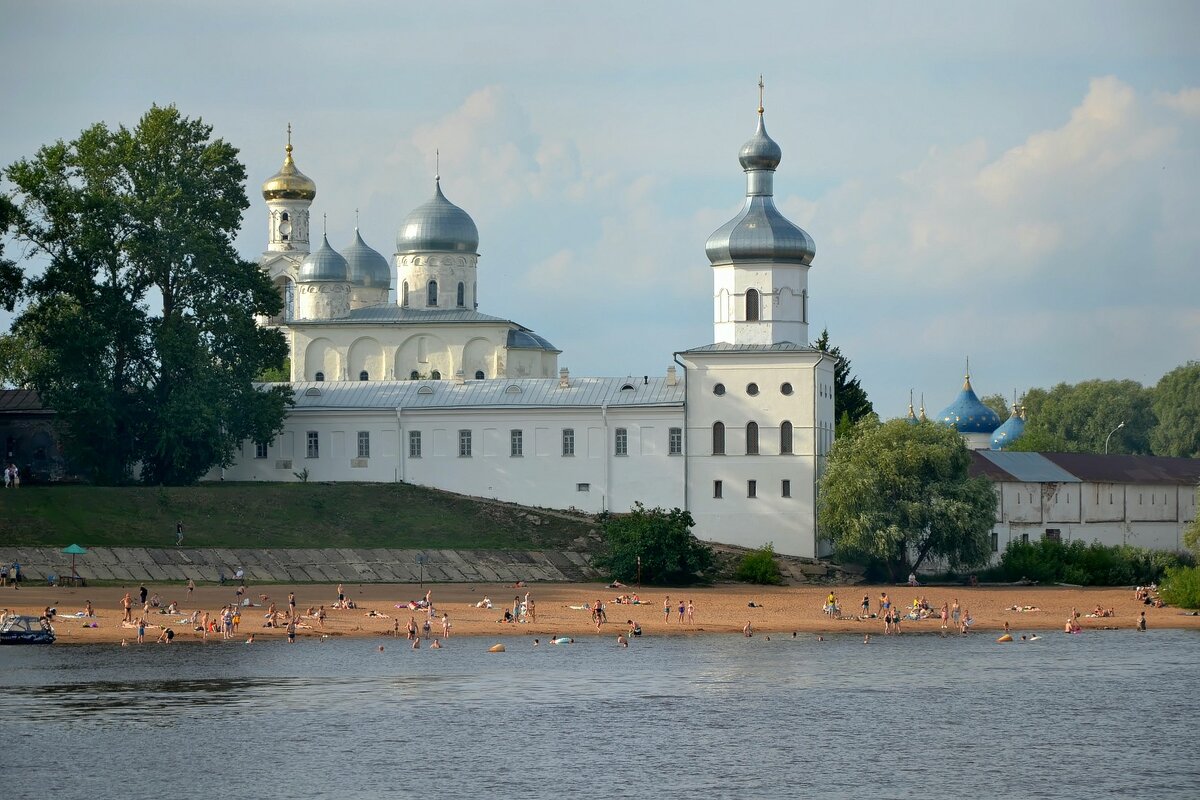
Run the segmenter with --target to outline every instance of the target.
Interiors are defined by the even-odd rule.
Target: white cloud
[[[1192,117],[1200,117],[1200,87],[1195,88],[1185,88],[1176,93],[1156,92],[1154,98],[1157,103]]]

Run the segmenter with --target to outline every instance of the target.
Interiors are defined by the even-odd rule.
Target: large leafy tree
[[[255,325],[254,316],[278,313],[282,301],[259,268],[239,258],[232,244],[248,202],[244,191],[245,171],[233,146],[212,136],[211,126],[182,116],[175,107],[154,107],[132,129],[95,124],[71,142],[58,141],[7,167],[4,174],[15,186],[20,208],[15,234],[47,263],[43,272],[27,276],[19,291],[26,306],[16,321],[5,352],[24,351],[23,359],[6,359],[10,377],[39,390],[45,402],[56,410],[73,460],[100,482],[116,483],[131,479],[136,464],[145,483],[192,483],[213,466],[228,464],[242,439],[269,440],[280,430],[290,396],[286,387],[257,391],[251,383],[263,370],[281,364],[287,351],[281,334]]]
[[[838,346],[830,346],[830,338],[827,328],[823,330],[814,347],[827,353],[835,359],[834,390],[835,420],[838,426],[838,435],[858,424],[860,420],[874,413],[873,406],[861,385],[858,377],[851,374],[851,361],[842,354]]]
[[[990,554],[990,531],[994,523],[996,498],[992,485],[985,478],[968,476],[970,455],[960,435],[950,427],[931,423],[912,425],[901,419],[882,423],[870,417],[859,424],[854,436],[839,441],[832,451],[819,486],[818,509],[821,538],[830,542],[838,559],[870,563],[883,567],[893,580],[899,580],[929,559],[944,559],[953,570],[984,565]]]
[[[698,540],[691,532],[694,522],[689,512],[676,508],[667,511],[661,508],[648,509],[638,502],[629,514],[609,515],[603,521],[605,551],[594,561],[598,567],[607,571],[613,578],[627,582],[639,580],[646,583],[679,584],[694,582],[711,571],[714,558],[712,548]]]
[[[7,311],[12,311],[21,286],[22,278],[22,273],[20,269],[12,260],[5,257],[4,252],[4,239],[11,229],[15,228],[19,218],[18,208],[6,197],[0,194],[0,302]]]
[[[1108,440],[1108,453],[1150,453],[1150,433],[1156,421],[1151,405],[1152,393],[1134,380],[1089,380],[1074,385],[1060,383],[1047,392],[1040,390],[1030,390],[1025,397],[1028,413],[1025,435],[1016,441],[1011,450],[1048,449],[1042,445],[1035,448],[1035,443],[1056,443],[1054,449],[1069,452],[1103,453]]]
[[[1011,409],[1004,396],[998,393],[993,393],[980,398],[981,402],[996,413],[1002,422],[1008,419],[1011,414]]]
[[[1164,375],[1153,391],[1152,407],[1158,423],[1151,432],[1150,441],[1155,455],[1200,458],[1200,361],[1190,361]]]

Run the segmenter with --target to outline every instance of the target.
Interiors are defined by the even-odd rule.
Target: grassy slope
[[[589,523],[529,509],[483,501],[402,484],[250,484],[226,483],[186,487],[116,488],[73,486],[33,487],[0,491],[0,545],[64,546],[74,542],[87,546],[175,546],[175,521],[185,522],[184,547],[244,547],[277,548],[361,547],[475,549],[569,549],[573,540],[594,530]]]

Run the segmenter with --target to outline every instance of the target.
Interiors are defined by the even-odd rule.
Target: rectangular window
[[[562,430],[562,456],[575,456],[575,434],[574,429],[567,428]]]
[[[681,455],[683,446],[683,436],[681,428],[669,428],[669,455]]]
[[[1027,533],[1022,533],[1021,536],[1021,540],[1023,544],[1028,544],[1029,542],[1029,534]]]
[[[722,498],[723,494],[723,484],[721,480],[714,480],[713,485],[713,497],[718,499]]]
[[[991,534],[991,552],[996,553],[998,552],[999,538],[997,532],[993,531]]]
[[[628,433],[626,428],[615,428],[615,448],[614,453],[618,456],[628,456]]]
[[[264,442],[255,442],[255,459],[266,459],[268,456],[268,445]]]
[[[757,480],[748,480],[747,485],[747,497],[752,498],[757,498]]]
[[[472,456],[472,430],[459,430],[459,457],[467,458]]]
[[[358,458],[365,459],[370,457],[370,434],[366,431],[359,431],[357,434],[357,446]]]
[[[781,497],[787,498],[791,498],[791,483],[789,479],[783,479],[781,482]]]
[[[512,429],[510,432],[510,455],[513,457],[519,457],[523,456],[523,431],[520,429]]]
[[[1046,529],[1045,534],[1045,539],[1054,541],[1061,542],[1061,533],[1060,529]]]
[[[314,431],[308,431],[306,435],[306,457],[315,459],[319,457],[319,443],[318,432]]]
[[[420,431],[409,431],[409,458],[422,458],[422,436]]]
[[[577,492],[590,492],[590,483],[577,483]]]

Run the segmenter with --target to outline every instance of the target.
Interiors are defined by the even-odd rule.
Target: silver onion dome
[[[433,251],[477,254],[479,240],[478,231],[474,222],[466,212],[446,199],[441,190],[440,179],[436,181],[434,197],[411,212],[402,223],[397,238],[397,254]]]
[[[739,150],[739,160],[747,176],[747,193],[745,205],[738,215],[712,234],[706,244],[706,253],[712,265],[735,263],[741,261],[764,261],[787,262],[809,265],[815,256],[815,243],[809,234],[785,218],[775,205],[773,198],[773,174],[782,157],[781,149],[767,134],[761,110],[755,135]]]
[[[384,256],[367,245],[356,227],[354,240],[342,253],[348,267],[348,272],[351,283],[368,288],[391,288],[391,271],[388,261]]]
[[[323,236],[323,241],[320,247],[306,256],[300,264],[298,282],[316,282],[327,281],[346,282],[349,278],[349,268],[345,258],[332,249],[328,241],[327,236]]]

